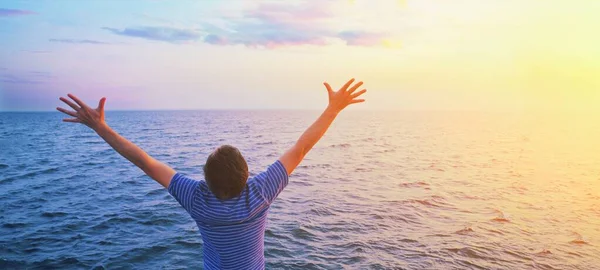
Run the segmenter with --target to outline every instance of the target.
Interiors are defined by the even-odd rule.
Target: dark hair
[[[216,197],[220,199],[229,199],[239,196],[245,187],[248,176],[249,176],[247,163],[238,149],[230,145],[222,145],[213,152],[209,156],[204,167],[204,175],[209,188]]]

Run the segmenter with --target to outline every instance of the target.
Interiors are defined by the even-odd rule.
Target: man
[[[271,204],[288,183],[288,177],[299,164],[307,153],[321,138],[338,114],[350,104],[364,102],[364,99],[358,99],[367,89],[357,90],[363,82],[353,84],[353,78],[337,91],[333,91],[328,83],[324,83],[329,95],[329,104],[322,114],[301,136],[296,143],[263,172],[248,180],[248,167],[245,160],[236,148],[228,145],[221,146],[208,156],[204,169],[205,181],[196,181],[177,172],[167,165],[156,160],[134,144],[111,129],[104,120],[104,107],[106,98],[101,99],[97,109],[92,109],[73,94],[68,95],[73,101],[63,97],[59,98],[75,111],[57,107],[57,110],[73,117],[62,121],[84,124],[92,129],[120,154],[141,169],[149,176],[165,187],[172,196],[177,200],[196,222],[203,240],[204,265],[205,269],[265,269],[264,250],[264,236],[267,212]]]

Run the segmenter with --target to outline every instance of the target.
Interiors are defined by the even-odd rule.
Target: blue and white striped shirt
[[[220,200],[210,191],[205,181],[199,181],[191,179],[179,173],[175,174],[168,187],[168,192],[177,200],[196,222],[203,240],[204,265],[205,269],[265,269],[264,246],[264,235],[266,223],[267,212],[271,203],[288,184],[288,175],[282,163],[278,160],[269,166],[267,170],[249,179],[245,188],[239,197],[226,200]]]

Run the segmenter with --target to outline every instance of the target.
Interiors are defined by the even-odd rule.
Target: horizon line
[[[322,111],[325,109],[317,109],[313,108],[301,109],[297,108],[293,109],[285,108],[266,108],[262,109],[256,108],[241,108],[237,109],[227,108],[207,108],[203,109],[125,109],[105,110],[105,112],[152,112],[161,111],[166,112],[189,111]],[[523,110],[510,110],[506,109],[502,110],[478,109],[352,109],[348,110],[346,108],[344,111],[380,112],[413,112],[417,111],[426,112],[477,112],[517,112]],[[62,113],[56,110],[4,110],[0,109],[0,113],[52,113],[50,112]]]
[[[483,109],[479,108],[463,109],[453,109],[449,108],[441,109],[412,109],[409,108],[405,109],[346,109],[343,111],[365,112],[363,113],[376,112],[393,112],[397,113],[416,112],[450,112],[455,113],[459,112],[466,113],[503,113],[507,114],[522,113],[565,113],[569,114],[576,113],[597,113],[597,110],[585,109],[569,109],[535,108],[503,109]],[[224,112],[246,112],[250,111],[257,112],[279,111],[284,112],[320,112],[325,109],[296,109],[274,108],[266,108],[262,109],[254,108],[241,108],[237,109],[223,108],[212,108],[210,109],[125,109],[109,110],[104,112],[110,113],[115,112],[198,112],[207,112],[211,111]],[[21,113],[56,113],[61,114],[61,112],[54,110],[0,110],[0,114]]]

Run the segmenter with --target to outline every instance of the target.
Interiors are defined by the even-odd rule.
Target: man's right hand
[[[94,109],[90,107],[74,95],[68,93],[68,97],[72,99],[75,103],[68,99],[60,96],[60,100],[70,106],[74,111],[72,111],[59,107],[56,108],[57,110],[75,118],[67,118],[63,119],[64,122],[81,123],[86,125],[94,130],[96,130],[103,125],[105,125],[104,114],[104,107],[106,98],[100,99],[98,107]]]
[[[362,81],[355,84],[351,87],[350,86],[354,81],[354,79],[351,79],[343,86],[337,91],[333,91],[330,85],[326,81],[324,84],[328,92],[329,99],[329,103],[328,108],[336,112],[339,112],[351,104],[363,102],[366,101],[363,99],[356,99],[367,91],[363,89],[357,92],[355,92],[363,83]]]
[[[168,188],[172,178],[176,174],[175,170],[163,163],[153,158],[135,144],[129,141],[113,130],[106,124],[104,108],[106,98],[100,99],[98,107],[95,109],[90,107],[74,95],[70,94],[68,95],[73,101],[63,97],[59,99],[69,106],[75,111],[68,110],[57,106],[57,110],[75,118],[66,118],[62,120],[65,122],[80,123],[84,124],[92,129],[114,149],[121,155],[137,166],[149,176],[166,188]]]

